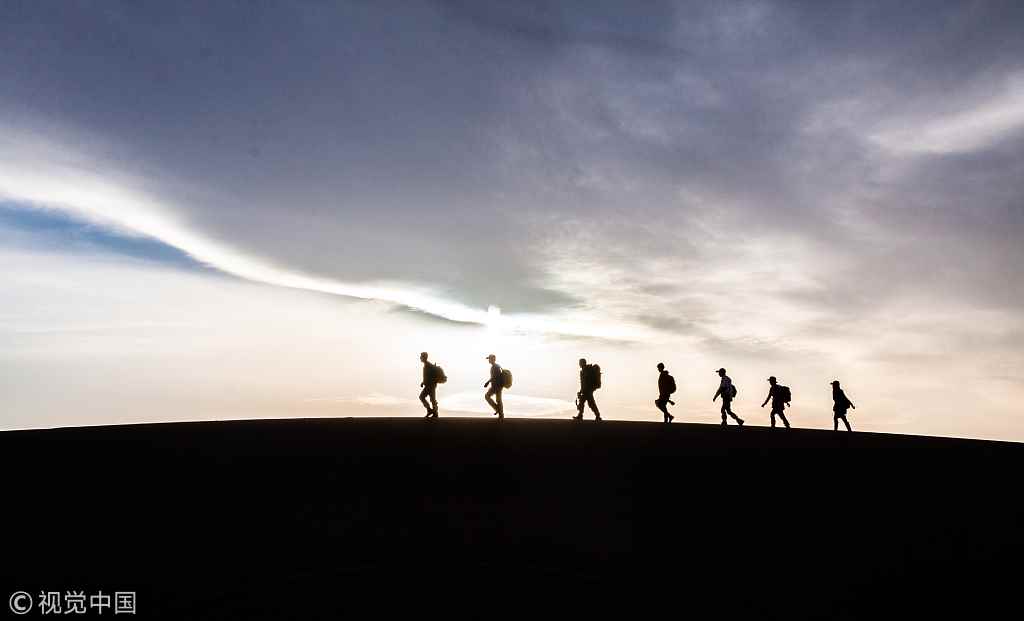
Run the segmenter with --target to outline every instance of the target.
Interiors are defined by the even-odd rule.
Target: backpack
[[[502,374],[501,375],[503,387],[507,389],[511,388],[513,380],[512,372],[507,368],[502,370]]]
[[[438,365],[434,365],[434,375],[433,375],[435,382],[439,384],[443,384],[447,382],[447,378],[442,368]]]
[[[601,370],[599,365],[595,364],[587,365],[587,376],[590,389],[600,389],[602,385],[601,382]]]
[[[852,403],[846,396],[844,392],[840,391],[840,399],[836,399],[834,409],[839,410],[845,411],[852,407]]]
[[[738,391],[735,385],[731,383],[731,398],[735,399],[738,393]]]
[[[781,401],[785,403],[791,403],[791,391],[789,387],[779,385],[779,392]]]
[[[677,389],[676,383],[673,376],[666,374],[666,381],[668,392],[668,394],[673,394]]]

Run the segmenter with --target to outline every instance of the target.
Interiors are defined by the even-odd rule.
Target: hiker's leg
[[[601,417],[600,412],[597,406],[593,393],[589,393],[587,400],[587,403],[592,411],[595,415],[595,417],[599,419]]]
[[[728,413],[727,409],[728,407],[725,401],[723,401],[720,411],[721,411],[721,422],[724,426],[726,423]]]
[[[426,399],[429,394],[429,388],[424,387],[419,396],[419,400],[430,414],[431,408]]]
[[[790,428],[790,424],[784,413],[784,412],[781,411],[778,413],[784,425],[787,429]]]
[[[732,411],[731,406],[731,399],[727,405],[727,409],[730,416],[736,421],[737,425],[741,426],[744,424],[744,420],[738,416],[735,412]]]
[[[659,410],[663,412],[664,417],[664,421],[667,422],[668,420],[669,414],[667,410],[667,402],[660,398],[654,401],[656,406]]]
[[[498,388],[495,392],[496,398],[496,410],[498,414],[499,418],[503,418],[503,414],[502,389]]]
[[[776,412],[772,411],[770,415],[770,424],[771,428],[775,428],[776,426]]]
[[[839,420],[839,416],[838,415],[834,415],[834,431],[838,431]]]
[[[485,399],[492,408],[497,413],[499,408],[498,404],[491,397],[496,394],[497,390],[492,385],[485,394]]]
[[[842,419],[848,432],[852,432],[852,429],[849,422],[845,415],[842,418]]]
[[[436,394],[436,386],[431,387],[429,398],[432,405],[433,416],[436,416],[438,412],[438,404]]]
[[[740,420],[738,416],[735,412],[732,411],[731,406],[731,399],[726,405],[726,409],[728,413],[732,418],[738,422]]]

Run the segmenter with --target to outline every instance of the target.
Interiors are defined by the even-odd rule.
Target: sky
[[[8,2],[0,9],[0,429],[254,417],[419,416],[419,351],[429,351],[451,380],[439,390],[442,414],[488,417],[482,395],[489,352],[515,374],[506,398],[507,416],[566,417],[572,413],[580,356],[601,364],[605,383],[597,398],[607,419],[658,420],[656,362],[664,362],[678,382],[676,420],[717,422],[717,367],[726,367],[740,392],[734,409],[751,424],[767,424],[767,375],[792,388],[794,426],[831,429],[831,380],[839,379],[858,408],[850,414],[855,430],[1024,440],[1024,277],[1024,5],[1018,2],[544,2],[540,1],[266,2]]]

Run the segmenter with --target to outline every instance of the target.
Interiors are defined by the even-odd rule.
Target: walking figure
[[[485,399],[490,406],[494,409],[494,412],[502,421],[504,417],[502,399],[502,391],[504,387],[503,369],[496,362],[496,355],[490,354],[486,359],[491,363],[490,372],[490,379],[484,384],[484,388],[490,386],[488,390],[485,394]]]
[[[721,416],[721,426],[727,426],[727,416],[731,416],[740,427],[744,424],[744,420],[738,417],[731,409],[731,403],[737,394],[737,390],[733,385],[731,379],[726,374],[726,368],[721,368],[716,371],[721,378],[720,385],[713,398],[713,402],[720,396],[722,397]]]
[[[657,367],[659,373],[658,384],[659,396],[655,403],[656,407],[663,412],[665,423],[669,423],[675,418],[667,411],[667,404],[676,405],[671,399],[671,394],[677,390],[676,383],[674,379],[665,368],[665,364],[658,362]]]
[[[762,409],[770,399],[772,403],[771,418],[771,428],[776,428],[776,416],[779,416],[787,429],[791,428],[784,412],[786,406],[790,405],[791,397],[791,392],[789,388],[778,384],[775,376],[770,376],[767,380],[770,385],[770,388],[765,400],[762,404]]]
[[[836,380],[831,382],[832,390],[832,395],[834,402],[834,431],[838,431],[839,420],[842,420],[848,432],[852,432],[851,426],[847,418],[847,412],[849,408],[856,409],[854,404],[849,400],[840,386],[840,382]]]
[[[587,404],[595,415],[595,421],[602,421],[594,396],[594,392],[601,387],[601,373],[599,365],[593,364],[588,364],[585,358],[579,359],[580,373],[580,390],[577,395],[577,399],[576,403],[578,410],[578,415],[572,419],[582,421],[584,408]]]
[[[438,418],[438,406],[436,394],[437,383],[445,383],[447,379],[442,368],[428,361],[428,353],[423,351],[420,355],[420,359],[423,364],[423,374],[422,381],[420,385],[422,389],[419,399],[427,411],[426,418]],[[426,400],[429,396],[430,403]]]

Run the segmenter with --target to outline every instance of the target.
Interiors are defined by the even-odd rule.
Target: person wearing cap
[[[597,387],[592,373],[585,358],[579,358],[580,376],[580,390],[577,396],[577,401],[578,415],[572,419],[579,421],[583,421],[583,415],[584,407],[588,404],[595,417],[595,421],[602,421],[601,416],[594,397],[594,393]]]
[[[783,393],[782,387],[778,385],[777,380],[775,376],[770,376],[767,380],[770,385],[770,388],[765,400],[762,404],[762,409],[770,399],[772,403],[771,418],[771,428],[776,428],[776,416],[779,416],[787,429],[791,428],[784,412],[786,406],[785,397]]]
[[[838,425],[841,418],[848,432],[852,432],[852,428],[847,418],[847,410],[850,408],[856,409],[854,404],[849,400],[842,389],[838,380],[835,380],[830,383],[832,387],[832,395],[834,402],[834,431],[838,431]]]
[[[490,406],[494,409],[494,413],[502,420],[504,417],[503,413],[502,392],[504,385],[502,374],[502,369],[496,362],[496,357],[493,353],[485,358],[491,363],[490,374],[490,379],[484,384],[484,388],[490,386],[488,390],[485,394],[485,399]]]
[[[422,390],[419,396],[419,399],[427,411],[426,418],[438,418],[438,406],[436,392],[438,381],[438,368],[432,363],[428,362],[428,352],[421,352],[420,359],[423,364],[423,373],[421,385]],[[429,397],[430,403],[427,400]]]
[[[739,418],[731,409],[731,403],[735,394],[735,389],[732,384],[731,378],[727,376],[725,368],[721,368],[716,371],[721,378],[720,387],[713,398],[713,402],[720,396],[722,397],[721,416],[721,426],[727,426],[727,416],[731,416],[736,422],[741,427],[744,423],[743,419]]]

